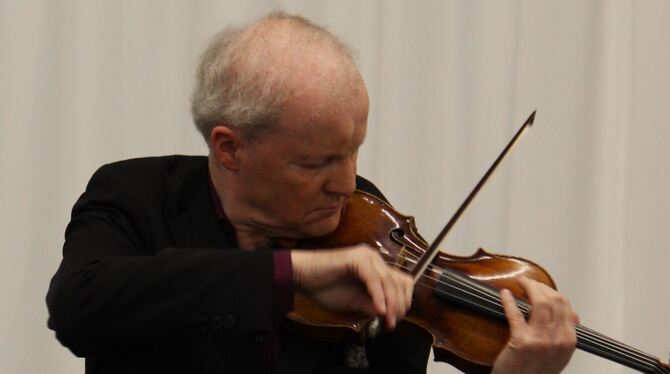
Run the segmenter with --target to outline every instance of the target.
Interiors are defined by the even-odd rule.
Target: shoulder
[[[204,156],[194,156],[172,155],[170,156],[150,157],[129,159],[106,164],[99,168],[95,174],[109,174],[113,176],[121,176],[125,178],[146,179],[151,179],[159,175],[175,176],[186,175],[207,170],[207,158]]]
[[[93,174],[80,201],[121,201],[129,204],[141,202],[144,204],[153,203],[160,205],[168,201],[172,203],[193,194],[207,184],[208,178],[207,158],[203,156],[190,156],[175,155],[171,156],[139,158],[114,162],[102,166]]]
[[[373,183],[367,179],[361,176],[357,175],[356,178],[356,189],[365,192],[369,193],[383,200],[384,202],[389,203],[389,202],[378,187]]]
[[[194,156],[173,155],[169,156],[138,158],[119,161],[103,165],[95,172],[90,181],[87,189],[96,185],[96,182],[131,185],[137,188],[170,184],[181,184],[196,180],[200,182],[206,181],[207,171],[207,158],[203,156]]]

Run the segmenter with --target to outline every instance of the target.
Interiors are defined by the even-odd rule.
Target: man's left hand
[[[501,298],[510,327],[510,337],[506,345],[497,358],[493,367],[493,373],[540,374],[559,373],[567,364],[576,346],[576,332],[575,327],[579,322],[579,318],[573,310],[567,298],[555,290],[543,284],[527,278],[520,278],[520,284],[528,296],[532,307],[530,317],[527,321],[519,309],[510,291],[506,290],[501,291]]]

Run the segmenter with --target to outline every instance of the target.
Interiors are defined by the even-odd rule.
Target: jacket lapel
[[[169,224],[175,247],[183,249],[190,248],[208,249],[209,248],[231,248],[231,243],[227,238],[221,225],[216,216],[207,177],[206,175],[190,193],[178,197],[178,205],[184,208],[179,209],[176,216],[170,220]]]

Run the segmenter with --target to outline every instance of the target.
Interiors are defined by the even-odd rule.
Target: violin
[[[498,354],[506,344],[509,332],[498,290],[507,287],[515,296],[519,307],[525,315],[531,310],[518,283],[519,277],[525,276],[556,289],[555,284],[550,275],[540,266],[523,258],[492,254],[480,248],[473,256],[463,257],[440,253],[430,265],[427,272],[415,285],[412,307],[398,327],[399,331],[420,336],[432,342],[435,359],[450,364],[467,373],[489,373]],[[357,190],[348,203],[340,223],[335,232],[307,245],[333,248],[365,243],[379,250],[386,262],[407,271],[413,268],[429,246],[417,231],[412,217],[402,215],[377,197]],[[366,340],[372,333],[368,328],[373,320],[352,314],[338,314],[327,311],[305,296],[295,295],[294,308],[286,322],[290,328],[300,334],[316,340],[347,341]],[[607,337],[584,326],[577,325],[577,348],[597,355],[645,373],[670,373],[670,366],[662,363],[655,357]]]
[[[499,289],[506,288],[512,292],[521,311],[527,318],[531,308],[517,280],[523,276],[533,279],[555,289],[556,285],[547,271],[537,264],[523,258],[493,254],[481,249],[471,256],[465,257],[451,255],[437,250],[437,246],[465,209],[522,132],[534,119],[534,111],[435,240],[431,246],[418,234],[413,217],[400,214],[389,205],[373,195],[357,190],[346,206],[339,225],[332,234],[303,243],[305,247],[335,248],[365,243],[378,250],[387,263],[415,276],[415,283],[412,306],[402,322],[397,326],[398,331],[423,337],[432,343],[435,360],[446,362],[467,373],[488,373],[509,338],[509,331],[499,293]],[[295,295],[294,310],[287,316],[286,323],[289,328],[300,334],[316,340],[343,341],[362,341],[377,334],[379,321],[374,318],[363,318],[359,315],[332,313],[322,308],[312,300],[302,295]],[[642,372],[670,374],[670,365],[661,362],[658,358],[610,338],[584,326],[576,325],[577,348]]]

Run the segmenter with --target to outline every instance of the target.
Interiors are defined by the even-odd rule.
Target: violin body
[[[466,372],[488,372],[495,359],[506,343],[509,337],[509,328],[506,321],[477,312],[435,296],[431,290],[439,286],[435,285],[429,288],[421,287],[414,292],[415,297],[408,320],[432,333],[435,360],[448,362]],[[491,254],[480,248],[476,253],[468,257],[461,257],[441,253],[433,263],[438,267],[455,269],[475,279],[499,289],[507,288],[520,300],[526,299],[526,295],[517,282],[518,276],[525,276],[555,288],[554,282],[545,270],[532,262],[515,257]]]
[[[467,372],[488,372],[498,354],[504,346],[509,336],[509,329],[505,321],[476,312],[440,297],[433,292],[439,287],[440,270],[448,267],[494,287],[510,289],[518,299],[525,299],[524,293],[517,283],[518,276],[526,276],[555,288],[555,284],[548,273],[538,265],[521,258],[490,254],[480,248],[473,256],[463,257],[440,253],[429,270],[434,276],[425,277],[415,285],[413,304],[402,323],[398,327],[399,331],[421,336],[431,340],[436,360],[447,362]],[[348,203],[339,226],[334,233],[317,240],[303,243],[305,247],[335,248],[365,243],[378,250],[387,262],[410,271],[429,245],[416,231],[413,218],[401,215],[376,197],[363,192],[357,191]],[[306,297],[296,295],[293,313],[289,313],[288,326],[297,332],[317,340],[353,341],[368,338],[367,327],[371,319],[352,314],[346,315],[328,312]]]

